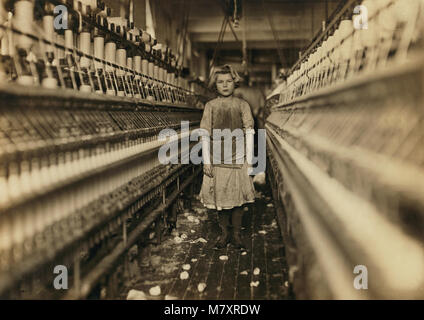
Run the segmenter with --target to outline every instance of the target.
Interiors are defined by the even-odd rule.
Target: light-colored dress
[[[236,138],[233,138],[233,152],[230,156],[230,159],[225,159],[222,151],[221,164],[216,164],[216,154],[214,159],[213,151],[217,144],[221,144],[224,151],[223,142],[219,139],[213,139],[213,129],[230,129],[232,133],[236,129],[242,129],[244,133],[248,130],[254,133],[254,122],[249,104],[245,101],[239,98],[231,96],[232,97],[219,97],[208,102],[205,107],[200,127],[208,131],[211,137],[211,157],[213,172],[213,178],[204,175],[200,195],[200,200],[204,206],[210,209],[225,210],[241,206],[246,203],[253,203],[255,200],[255,192],[252,180],[247,171],[248,167],[245,157],[240,158],[240,153],[236,153]]]

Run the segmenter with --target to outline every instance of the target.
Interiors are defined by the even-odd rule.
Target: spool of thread
[[[156,80],[159,79],[159,67],[156,65],[154,65],[153,74],[153,76]]]
[[[70,50],[72,50],[74,47],[74,35],[72,30],[68,29],[66,30],[65,31],[65,46]]]
[[[135,90],[135,98],[140,99],[142,98],[139,92],[141,84],[140,80],[141,78],[139,74],[140,73],[142,72],[142,60],[141,56],[137,55],[133,57],[133,68],[136,73],[135,78],[136,82],[135,83],[138,88],[139,89]]]
[[[100,36],[96,36],[95,38],[94,36],[94,56],[99,59],[104,59],[104,54],[105,48],[104,41],[104,37]],[[98,69],[102,69],[103,67],[102,63],[100,62],[95,61],[95,68]]]
[[[89,32],[81,32],[80,35],[80,51],[86,54],[90,55],[91,53],[91,33]],[[90,66],[90,59],[86,57],[82,57],[81,60],[81,68],[87,68],[87,70]]]
[[[1,41],[1,45],[0,54],[4,56],[8,56],[9,54],[9,43],[8,38],[7,36],[3,36],[0,41]]]
[[[9,195],[12,199],[17,199],[21,196],[21,192],[19,176],[19,168],[17,163],[12,161],[9,165],[9,166],[8,182],[7,180]]]
[[[33,1],[22,0],[15,2],[15,14],[13,20],[13,26],[18,30],[24,33],[32,34],[33,27],[32,25],[34,20],[33,16],[34,10],[34,6]],[[28,51],[32,48],[33,42],[30,38],[24,35],[17,35],[17,42],[16,40],[17,47]]]
[[[43,16],[43,27],[45,35],[46,40],[53,42],[55,33],[54,30],[54,17],[51,15],[47,15]],[[49,53],[53,53],[53,46],[49,44],[47,44],[46,47],[46,52]]]
[[[24,239],[24,227],[23,212],[15,212],[13,213],[12,224],[12,240],[14,248],[14,261],[17,262],[22,258],[22,246]]]
[[[127,57],[127,60],[126,67],[131,71],[133,70],[133,57]],[[126,71],[127,77],[128,82],[129,80],[130,87],[132,87],[131,82],[131,78],[132,72]],[[130,88],[128,94],[131,98],[132,94],[131,89]]]
[[[4,251],[9,250],[11,246],[12,242],[11,241],[12,237],[11,232],[11,219],[10,215],[4,215],[1,217],[0,224],[0,254],[4,253]],[[4,265],[0,265],[0,268],[4,268],[6,266]],[[8,264],[8,261],[4,261],[4,263]]]
[[[354,30],[353,25],[351,20],[343,20],[340,25],[339,30],[340,28],[340,35],[343,42],[341,45],[341,56],[343,60],[348,60],[352,52],[353,38],[352,34]]]
[[[347,38],[351,36],[354,30],[352,21],[350,20],[342,20],[339,27],[341,40],[343,41]]]
[[[117,79],[118,91],[117,95],[120,96],[125,96],[125,90],[124,81],[125,71],[120,68],[116,68],[116,73],[118,77]],[[127,54],[125,49],[119,48],[116,52],[116,62],[119,66],[126,67],[126,60]]]
[[[358,30],[361,40],[362,46],[366,48],[368,47],[372,47],[376,45],[378,40],[378,25],[376,21],[376,19],[374,19],[368,22],[368,29]]]
[[[387,40],[392,38],[397,26],[397,14],[395,6],[388,6],[390,7],[386,7],[381,10],[379,15],[378,16],[378,34],[380,38]]]
[[[164,68],[162,68],[162,81],[165,82],[167,81],[167,70]]]
[[[135,71],[135,72],[140,73],[142,73],[142,60],[141,56],[137,55],[138,56],[134,56],[133,61],[133,67]],[[138,74],[137,77],[139,77]]]
[[[332,51],[334,48],[335,41],[334,40],[334,36],[330,36],[327,40],[327,55],[331,56],[332,52]],[[333,57],[330,58],[333,59]]]
[[[367,8],[368,12],[368,19],[367,23],[368,27],[367,29],[358,29],[361,40],[362,47],[370,47],[375,45],[378,37],[377,32],[378,32],[377,28],[378,28],[376,21],[377,21],[376,17],[376,13],[378,9],[378,1],[372,0],[365,0],[362,5]]]
[[[58,34],[56,37],[57,41],[61,46],[65,46],[65,39],[64,35]],[[65,51],[61,49],[57,49],[57,58],[60,60],[65,58]]]
[[[116,43],[114,42],[107,42],[105,46],[105,59],[107,62],[114,63],[116,62]],[[114,69],[114,67],[107,65],[106,68],[107,71],[112,72]]]
[[[341,59],[340,50],[340,46],[342,38],[341,37],[341,33],[340,29],[337,29],[334,34],[334,40],[333,38],[334,44],[334,50],[333,54],[335,62],[338,63],[339,63]]]
[[[4,191],[5,192],[0,193],[0,205],[4,205],[4,204],[8,203],[9,199],[8,191],[7,186],[7,170],[5,165],[2,165],[0,168],[0,189]],[[1,246],[1,242],[0,240],[0,244]],[[1,236],[1,232],[0,234]]]
[[[154,77],[154,68],[155,66],[153,62],[149,62],[148,65],[148,76],[150,77]]]
[[[147,59],[143,59],[142,62],[142,73],[145,75],[149,75],[149,61]]]
[[[160,66],[158,66],[158,77],[157,79],[161,81],[163,81],[163,68]]]
[[[127,57],[127,61],[126,65],[129,70],[133,70],[133,65],[134,61],[133,57]]]
[[[127,53],[125,49],[124,49],[121,48],[116,51],[116,60],[117,64],[123,67],[125,67],[127,62]],[[118,76],[123,76],[125,73],[126,72],[118,68],[117,73]]]
[[[2,25],[4,24],[6,20],[3,18],[7,16],[7,13],[4,7],[3,1],[0,1],[0,24]],[[0,39],[2,38],[4,34],[4,30],[2,28],[0,31]]]

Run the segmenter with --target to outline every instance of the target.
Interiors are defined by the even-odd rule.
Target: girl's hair
[[[210,74],[209,88],[216,88],[216,84],[217,78],[219,74],[230,74],[235,84],[235,88],[236,86],[237,88],[242,79],[238,74],[233,68],[231,65],[226,64],[226,65],[221,66],[217,67],[212,67]]]

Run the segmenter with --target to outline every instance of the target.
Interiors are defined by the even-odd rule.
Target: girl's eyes
[[[218,84],[223,84],[224,82],[225,81],[219,80],[221,81],[217,81]],[[233,80],[228,80],[225,82],[230,83],[233,83]]]

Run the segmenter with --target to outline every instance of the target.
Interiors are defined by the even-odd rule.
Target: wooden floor
[[[144,248],[135,260],[130,265],[131,280],[125,285],[119,298],[125,299],[131,289],[142,291],[147,299],[162,299],[195,300],[199,299],[226,300],[252,300],[289,299],[293,297],[289,294],[287,268],[284,255],[284,247],[275,216],[275,211],[270,196],[262,195],[256,199],[256,203],[246,206],[244,210],[242,236],[248,249],[245,253],[234,249],[231,245],[224,249],[217,250],[212,248],[220,233],[217,221],[217,214],[204,208],[196,198],[192,202],[192,209],[178,216],[177,232],[164,239],[160,245],[151,244]],[[188,278],[182,280],[180,276],[184,265],[189,265]],[[160,286],[160,294],[156,296],[149,295],[149,289]],[[207,284],[205,289],[201,294],[198,289],[198,284]],[[178,236],[182,238],[179,244]]]

